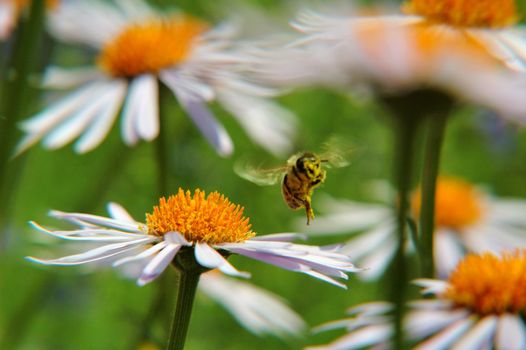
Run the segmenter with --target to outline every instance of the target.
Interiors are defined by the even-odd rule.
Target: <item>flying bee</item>
[[[307,226],[314,217],[314,213],[311,203],[313,191],[325,181],[326,177],[326,168],[335,168],[347,166],[350,162],[346,159],[349,152],[339,148],[334,148],[334,142],[325,144],[327,151],[320,154],[309,152],[300,152],[290,157],[285,165],[277,168],[265,169],[236,165],[235,172],[243,178],[259,185],[273,185],[281,182],[281,190],[285,203],[292,209],[297,210],[305,207],[307,219]]]

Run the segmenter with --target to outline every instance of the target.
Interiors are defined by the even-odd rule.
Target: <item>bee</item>
[[[348,152],[341,149],[334,148],[333,143],[324,145],[328,150],[319,155],[312,152],[300,152],[290,157],[285,165],[277,168],[265,169],[236,165],[235,171],[238,175],[247,180],[259,185],[274,185],[281,182],[281,191],[285,202],[291,209],[296,210],[305,208],[308,226],[313,218],[314,220],[314,212],[311,204],[313,191],[325,181],[326,177],[326,168],[337,168],[347,166],[349,162],[346,157]]]

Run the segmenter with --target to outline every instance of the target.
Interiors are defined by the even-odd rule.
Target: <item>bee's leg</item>
[[[311,202],[310,197],[307,197],[304,202],[305,209],[306,211],[307,221],[307,225],[309,225],[311,219],[314,219],[314,214],[313,210],[311,206]]]

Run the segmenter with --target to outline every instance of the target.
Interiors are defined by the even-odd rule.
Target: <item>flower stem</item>
[[[179,270],[179,282],[177,296],[177,301],[170,332],[167,348],[167,350],[183,350],[189,325],[190,318],[194,299],[200,276],[200,272],[193,270]]]
[[[421,191],[420,229],[420,257],[423,277],[434,278],[434,266],[433,249],[435,201],[436,183],[439,170],[440,156],[447,120],[447,114],[438,114],[430,116],[427,126],[428,127],[427,136],[424,152],[425,160],[422,174]]]
[[[396,217],[397,225],[397,246],[392,269],[394,279],[392,284],[391,297],[395,307],[394,312],[394,349],[404,349],[403,319],[405,306],[406,290],[408,278],[406,263],[405,249],[407,237],[407,220],[409,208],[409,199],[408,199],[411,183],[411,178],[414,160],[414,145],[417,126],[415,122],[403,120],[398,118],[398,122],[396,136],[396,165],[395,163],[396,184],[398,195],[398,205]]]
[[[0,95],[0,141],[0,203],[8,203],[15,186],[7,183],[17,177],[14,173],[17,167],[7,168],[13,149],[14,141],[18,134],[15,126],[28,104],[28,77],[35,65],[36,59],[36,53],[41,35],[44,17],[44,0],[33,0],[28,19],[19,27],[18,36],[15,43],[14,49],[8,63],[7,77],[3,83]],[[8,209],[11,205],[0,205],[0,224],[4,229]]]
[[[158,190],[158,198],[167,195],[169,185],[168,180],[168,163],[166,129],[166,109],[167,111],[166,99],[169,98],[168,92],[166,87],[159,85],[159,133],[155,141],[155,152],[158,176],[157,182]]]

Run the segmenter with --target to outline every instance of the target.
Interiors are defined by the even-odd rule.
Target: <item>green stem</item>
[[[189,325],[192,308],[201,272],[193,270],[179,270],[179,282],[177,296],[177,302],[172,323],[167,348],[167,350],[183,350]]]
[[[392,268],[393,277],[394,279],[391,285],[391,300],[394,305],[394,349],[404,349],[404,344],[403,319],[405,308],[406,291],[408,278],[405,253],[405,249],[407,237],[407,220],[409,209],[409,195],[411,183],[411,178],[414,160],[414,147],[417,124],[415,120],[410,120],[408,116],[397,117],[396,146],[396,161],[395,165],[396,183],[398,194],[398,204],[396,216],[397,224],[397,246]]]
[[[166,109],[167,111],[166,99],[170,97],[166,87],[159,85],[159,133],[155,141],[155,154],[157,166],[158,180],[157,178],[158,194],[158,198],[167,195],[169,185],[168,180],[168,175],[169,169],[167,159],[168,159],[167,150],[166,123]]]
[[[433,278],[434,276],[433,242],[434,232],[435,194],[440,161],[440,155],[444,137],[447,120],[447,114],[439,114],[429,116],[427,138],[425,148],[425,157],[421,183],[421,199],[420,222],[420,248],[422,272],[422,277]]]
[[[0,119],[0,199],[1,203],[7,203],[12,191],[15,186],[8,185],[8,181],[13,175],[13,171],[8,171],[7,167],[13,150],[14,141],[18,135],[16,131],[16,123],[21,117],[27,105],[28,83],[28,77],[36,63],[38,45],[43,24],[44,14],[44,0],[33,0],[31,6],[28,20],[20,26],[19,35],[15,43],[14,49],[8,63],[8,77],[2,85]],[[0,226],[5,227],[5,222],[9,205],[0,205]]]

